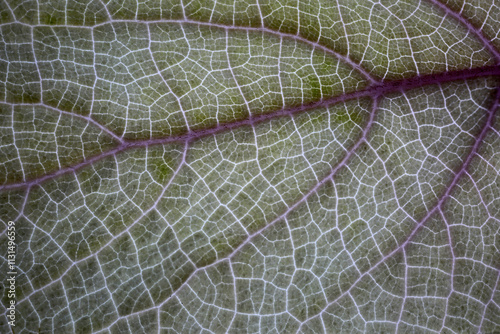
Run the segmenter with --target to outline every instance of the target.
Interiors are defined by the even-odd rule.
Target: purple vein
[[[255,27],[232,25],[220,24],[195,20],[186,18],[186,19],[177,20],[173,19],[155,20],[148,21],[128,19],[118,20],[112,20],[93,25],[92,28],[118,23],[140,23],[149,25],[161,23],[182,24],[196,25],[210,27],[227,30],[242,31],[250,32],[251,31],[265,33],[290,40],[294,40],[308,45],[315,49],[321,50],[326,53],[336,58],[340,61],[350,66],[355,69],[367,80],[372,83],[378,82],[378,80],[358,63],[350,58],[318,42],[315,42],[296,34],[285,33],[268,28],[264,26],[259,27]],[[64,27],[89,28],[87,27],[67,25],[63,25]],[[53,27],[58,25],[50,25],[38,24],[35,26],[44,26]],[[32,27],[33,25],[20,22],[16,23]]]
[[[495,302],[494,299],[497,290],[500,286],[499,284],[500,282],[500,269],[497,269],[497,277],[494,288],[493,288],[491,296],[487,303],[485,304],[484,309],[482,313],[481,321],[478,327],[478,334],[481,334],[482,332],[481,330],[483,326],[484,320],[486,317],[486,313],[490,304],[494,304],[497,308],[500,308]]]
[[[133,142],[120,140],[121,144],[114,148],[69,167],[57,171],[27,182],[0,186],[0,190],[32,186],[61,175],[75,171],[111,155],[116,154],[129,148],[169,143],[182,141],[186,143],[190,141],[242,126],[251,125],[287,115],[291,115],[310,109],[322,107],[349,100],[369,96],[376,96],[368,123],[364,129],[361,137],[356,143],[346,154],[340,163],[334,167],[328,175],[311,189],[300,199],[287,209],[283,214],[261,229],[253,233],[228,256],[207,266],[196,269],[181,286],[166,300],[153,308],[159,308],[171,298],[188,283],[195,273],[222,261],[229,260],[243,247],[249,243],[252,239],[277,222],[285,218],[292,211],[304,202],[343,167],[344,167],[359,147],[364,142],[373,122],[377,107],[378,97],[391,92],[408,90],[428,84],[439,83],[476,77],[495,75],[500,75],[500,52],[496,49],[491,41],[485,37],[481,30],[477,28],[459,13],[455,12],[437,0],[429,1],[460,22],[473,34],[483,42],[483,44],[494,57],[497,66],[442,74],[434,76],[420,76],[404,80],[389,82],[381,84],[375,81],[360,65],[328,48],[299,36],[279,32],[263,27],[259,28],[228,26],[187,20],[159,21],[164,22],[189,23],[210,26],[226,29],[235,29],[260,31],[300,41],[334,55],[360,72],[373,84],[369,87],[360,91],[345,94],[306,105],[282,109],[275,112],[228,123],[209,129],[195,130],[185,134],[171,137],[138,141]],[[341,298],[351,291],[358,282],[381,264],[408,245],[416,234],[435,213],[440,210],[461,178],[465,174],[472,160],[476,155],[483,140],[488,132],[492,128],[499,105],[500,95],[498,88],[496,98],[491,108],[486,122],[462,165],[436,204],[416,226],[402,244],[385,256],[369,270],[363,274],[353,283],[351,287],[330,303],[318,314],[308,319],[309,320],[320,315]],[[116,135],[95,121],[88,120],[116,139]],[[497,277],[496,287],[500,281]]]
[[[371,74],[358,63],[348,57],[341,54],[328,47],[316,42],[312,41],[297,34],[286,33],[274,30],[263,26],[261,27],[250,27],[231,25],[219,24],[188,19],[182,20],[170,20],[148,21],[148,25],[152,23],[166,23],[187,24],[211,27],[227,30],[235,30],[260,32],[286,39],[294,40],[309,45],[314,49],[318,49],[336,58],[355,69],[367,80],[372,83],[379,82]],[[120,22],[143,22],[141,21],[134,21],[124,20],[125,21],[115,20],[111,23]]]
[[[250,243],[254,238],[262,234],[266,230],[273,226],[278,222],[283,220],[299,206],[305,202],[311,195],[317,193],[318,189],[333,178],[337,174],[339,170],[346,166],[348,162],[356,152],[361,145],[365,142],[372,126],[374,122],[375,115],[378,108],[378,101],[381,96],[376,96],[373,103],[369,119],[360,137],[356,142],[346,153],[343,159],[339,163],[335,165],[327,176],[325,177],[294,203],[285,210],[282,214],[260,229],[248,235],[246,239],[228,255],[221,258],[205,266],[196,268],[187,278],[169,297],[159,304],[146,310],[142,310],[139,312],[144,312],[153,309],[160,308],[171,299],[176,296],[178,292],[182,290],[198,272],[205,270],[222,262],[229,261],[244,247]]]
[[[448,15],[454,18],[459,21],[462,25],[466,27],[468,31],[475,35],[495,58],[495,64],[500,64],[500,52],[493,44],[490,39],[485,36],[481,30],[476,27],[466,18],[460,13],[454,11],[444,4],[437,0],[427,0],[432,4],[444,11]]]
[[[319,313],[305,320],[302,325],[324,313],[330,306],[338,302],[343,297],[349,293],[362,279],[368,275],[379,266],[407,246],[418,232],[434,214],[441,210],[446,201],[450,196],[453,190],[467,170],[472,160],[477,154],[481,145],[489,130],[493,128],[496,114],[500,105],[500,86],[496,91],[496,96],[494,101],[488,112],[488,117],[478,136],[476,138],[473,146],[465,158],[464,162],[463,162],[450,183],[445,189],[444,193],[438,200],[435,206],[430,210],[426,214],[417,224],[405,240],[400,245],[385,256],[372,267],[364,273],[346,290],[334,300],[326,305]]]
[[[183,143],[187,141],[193,141],[205,137],[246,126],[251,126],[278,118],[296,114],[313,109],[327,107],[331,105],[365,97],[381,96],[394,92],[402,92],[427,85],[440,84],[453,81],[490,76],[500,76],[500,65],[496,65],[431,75],[423,75],[401,80],[381,82],[373,84],[361,90],[347,93],[306,104],[296,106],[286,107],[270,113],[250,116],[244,119],[219,124],[211,128],[195,129],[183,134],[160,138],[131,141],[126,139],[112,149],[86,159],[75,164],[24,182],[13,183],[0,186],[0,191],[34,186],[46,181],[78,170],[112,155],[117,154],[128,149],[173,143]]]
[[[70,112],[48,105],[44,103],[36,103],[32,104],[22,103],[16,104],[12,103],[11,105],[16,106],[39,106],[57,112],[66,116],[77,118],[85,121],[92,125],[98,127],[102,131],[109,135],[114,139],[119,142],[123,142],[123,139],[119,137],[119,136],[109,129],[92,118],[92,117],[79,114]]]
[[[33,291],[18,302],[19,303],[29,299],[33,295],[41,291],[57,282],[61,281],[73,267],[92,258],[96,257],[106,248],[119,238],[127,233],[140,221],[148,214],[155,209],[167,190],[171,185],[175,178],[179,173],[181,169],[185,164],[188,150],[188,142],[185,142],[185,147],[179,163],[178,163],[177,167],[173,172],[169,180],[155,200],[139,217],[135,218],[133,223],[123,230],[110,238],[103,246],[93,253],[83,258],[73,261],[69,267],[56,279],[53,280],[49,283]],[[27,200],[29,189],[28,189],[25,200],[19,215],[16,220],[23,214],[25,204]],[[47,233],[43,230],[44,233]]]
[[[346,153],[344,157],[338,164],[334,166],[330,173],[325,177],[294,203],[286,209],[286,211],[269,223],[260,229],[248,235],[244,241],[228,255],[217,260],[203,267],[196,268],[182,284],[165,300],[158,305],[148,309],[149,310],[159,308],[176,295],[183,287],[187,286],[192,278],[199,272],[207,269],[225,261],[231,260],[241,249],[247,245],[256,237],[260,235],[266,230],[280,221],[284,219],[293,211],[302,204],[312,195],[317,193],[318,189],[333,178],[337,174],[339,170],[346,166],[348,162],[356,152],[361,145],[367,140],[367,137],[374,122],[375,115],[378,108],[378,101],[381,95],[377,95],[372,106],[369,119],[360,137],[356,142]],[[28,299],[34,294],[62,279],[75,265],[98,255],[101,251],[112,243],[120,236],[128,232],[135,223],[141,219],[139,218],[130,226],[125,230],[121,232],[110,240],[97,252],[73,263],[60,277],[40,289],[34,291],[17,303],[23,302]],[[163,189],[161,194],[154,204],[147,210],[143,213],[142,217],[155,208],[157,204],[171,183],[185,161],[185,153],[180,163],[174,174],[168,183]],[[145,312],[146,310],[142,310],[139,312]]]

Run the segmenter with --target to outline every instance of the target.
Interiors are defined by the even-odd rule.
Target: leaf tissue
[[[496,0],[85,0],[5,0],[0,3],[0,273],[1,282],[0,333],[500,333],[500,3]],[[15,302],[15,327],[9,308]]]

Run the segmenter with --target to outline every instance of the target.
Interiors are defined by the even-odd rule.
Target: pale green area
[[[32,29],[24,25],[14,23],[0,26],[0,99],[5,102],[24,103],[33,103],[40,102],[41,96],[41,89],[40,78],[37,72],[37,68],[34,57],[32,41]]]
[[[500,47],[500,33],[498,27],[500,23],[500,7],[496,0],[443,0],[442,2],[453,9],[454,11],[461,12],[474,26],[479,27],[484,35],[498,48]]]
[[[0,104],[0,127],[2,131],[2,140],[0,148],[0,155],[2,159],[2,168],[4,172],[0,177],[0,183],[4,184],[27,181],[82,161],[112,148],[117,144],[109,134],[87,120],[70,115],[63,115],[59,111],[38,105],[33,106],[27,105],[20,106],[4,104]]]
[[[175,19],[182,19],[183,14],[182,1],[178,0],[156,0],[139,2],[132,0],[111,0],[106,2],[106,6],[113,20],[127,19],[148,20]]]
[[[205,265],[228,253],[251,233],[264,226],[283,211],[329,172],[332,166],[339,162],[345,151],[361,133],[361,127],[352,121],[340,124],[335,116],[347,112],[359,115],[366,120],[367,116],[367,101],[361,101],[304,114],[293,118],[282,118],[260,125],[254,129],[246,127],[214,137],[207,138],[193,144],[188,155],[186,166],[181,171],[158,206],[158,210],[173,227],[182,247],[195,264]],[[305,140],[308,144],[302,145]]]
[[[389,96],[381,105],[378,119],[381,125],[375,124],[372,134],[371,146],[376,150],[376,156],[384,162],[385,169],[381,176],[387,176],[391,181],[398,198],[397,206],[402,208],[413,217],[418,220],[435,205],[439,196],[443,193],[446,184],[450,183],[454,172],[458,169],[485,121],[487,109],[490,106],[495,80],[478,79],[470,81],[466,86],[460,82],[443,85],[441,90],[436,85],[413,90],[405,95]],[[379,197],[379,203],[385,201],[383,197]],[[376,173],[374,177],[380,178]]]
[[[42,1],[28,0],[24,1],[14,0],[5,0],[19,22],[31,24],[64,25],[92,25],[100,23],[108,19],[106,9],[101,1],[97,0],[87,0],[49,1]]]
[[[57,27],[41,27],[34,30],[34,53],[37,60],[39,73],[42,79],[43,103],[64,110],[86,115],[90,112],[92,104],[94,83],[96,79],[94,68],[94,56],[91,30],[86,29]]]

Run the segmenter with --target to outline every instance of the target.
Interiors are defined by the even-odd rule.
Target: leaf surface
[[[494,1],[301,1],[83,1],[21,2],[10,0],[0,3],[0,195],[1,245],[8,245],[8,221],[16,222],[16,333],[46,332],[69,333],[222,333],[226,332],[299,333],[494,333],[500,331],[500,89],[500,6]],[[3,289],[0,325],[4,333],[10,331],[7,315],[7,250],[0,255]]]

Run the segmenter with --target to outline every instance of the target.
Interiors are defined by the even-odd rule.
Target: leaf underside
[[[500,333],[500,88],[500,5],[497,0],[382,0],[183,1],[173,0],[5,1],[0,3],[0,225],[2,296],[0,331],[20,333],[306,333]],[[8,221],[16,222],[16,326],[11,328],[7,317]]]

